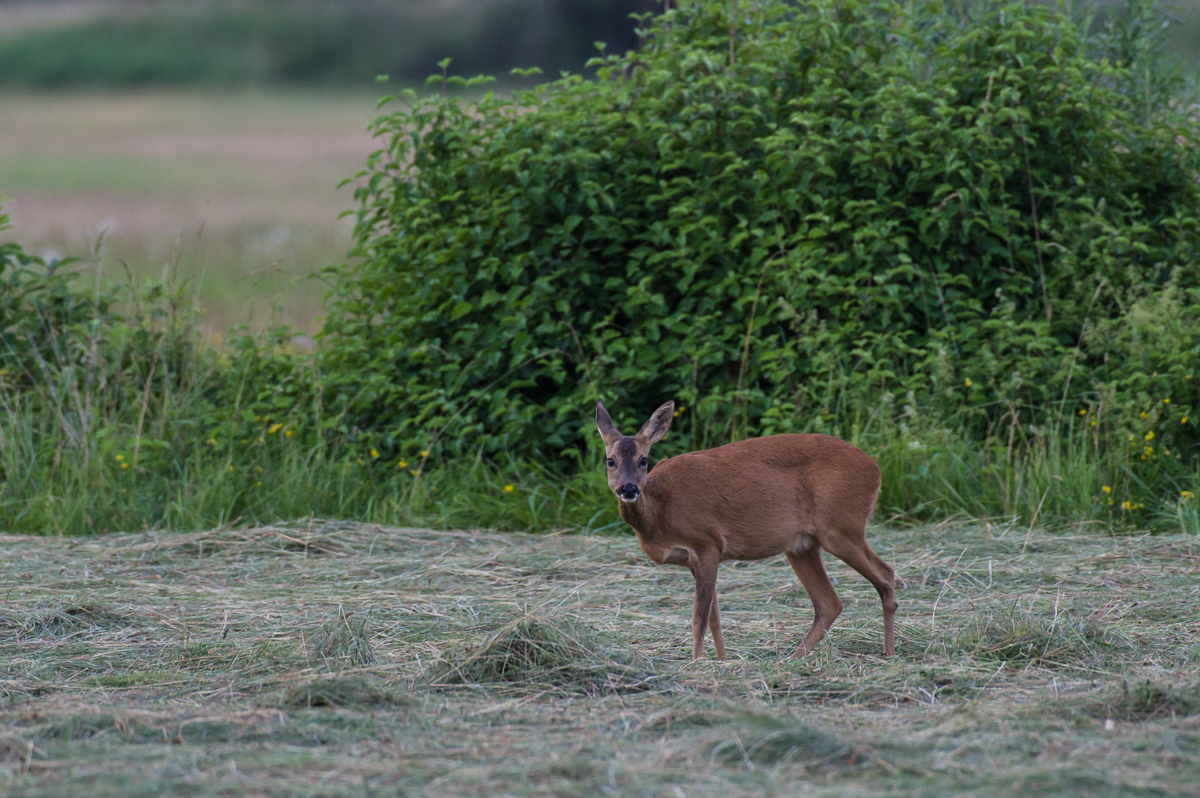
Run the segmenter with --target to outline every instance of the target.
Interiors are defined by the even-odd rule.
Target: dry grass
[[[898,658],[882,658],[879,600],[868,584],[835,561],[828,564],[847,608],[822,647],[806,661],[784,660],[811,620],[811,608],[784,561],[723,566],[720,585],[730,661],[689,663],[690,577],[685,570],[650,566],[631,539],[410,530],[315,521],[267,528],[62,539],[0,537],[6,556],[0,567],[0,792],[6,795],[723,795],[1200,795],[1200,645],[1200,547],[1193,538],[1047,535],[981,524],[873,531],[873,542],[901,575]]]

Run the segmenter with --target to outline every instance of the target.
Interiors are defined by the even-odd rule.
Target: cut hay
[[[368,630],[369,611],[356,614],[339,606],[334,616],[323,625],[314,639],[314,644],[317,656],[326,668],[332,670],[342,666],[365,666],[373,664],[377,659],[370,643],[370,634]]]
[[[792,763],[818,764],[849,754],[853,747],[840,741],[836,735],[815,728],[791,716],[742,712],[730,719],[738,728],[732,735],[726,730],[718,739],[709,741],[703,748],[708,761],[728,765],[742,765],[752,769],[759,766],[778,767]]]
[[[723,565],[719,582],[729,659],[690,661],[691,576],[684,569],[654,567],[624,538],[423,531],[306,520],[295,524],[187,535],[161,531],[64,540],[0,536],[7,555],[0,568],[0,738],[0,793],[7,795],[128,795],[136,778],[146,794],[357,795],[409,792],[448,795],[675,795],[778,795],[965,794],[1018,798],[1037,792],[1189,795],[1200,782],[1195,675],[1198,559],[1189,555],[1194,537],[1118,538],[1035,534],[1024,554],[1025,536],[966,525],[878,530],[907,585],[899,592],[898,657],[880,657],[879,598],[871,585],[833,558],[826,561],[846,607],[818,650],[802,661],[788,658],[813,617],[787,561]]]
[[[101,604],[93,603],[81,603],[46,609],[37,609],[25,612],[0,612],[0,629],[11,633],[16,640],[44,638],[60,638],[81,632],[88,633],[127,627],[133,624],[125,616]]]
[[[324,707],[335,708],[359,708],[404,706],[412,703],[411,699],[390,688],[379,680],[368,676],[352,675],[348,676],[336,676],[314,679],[259,697],[258,704],[264,707],[287,709],[316,708]]]
[[[1052,667],[1079,667],[1102,662],[1120,641],[1112,632],[1089,620],[1066,613],[1048,617],[1011,607],[980,611],[955,639],[955,648],[981,661],[1000,663],[1016,668],[1035,666]]]
[[[470,685],[506,686],[519,689],[581,691],[589,695],[647,689],[662,682],[662,677],[648,672],[648,663],[623,653],[617,653],[592,629],[576,620],[556,619],[540,615],[523,615],[501,623],[483,643],[472,648],[451,650],[418,681],[431,688]]]
[[[1111,718],[1116,720],[1133,721],[1195,716],[1200,715],[1200,681],[1172,685],[1149,679],[1134,681],[1124,680],[1116,694],[1097,702],[1089,714],[1101,719]]]

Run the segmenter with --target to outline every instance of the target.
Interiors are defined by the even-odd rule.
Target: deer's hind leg
[[[825,635],[842,610],[842,603],[836,593],[824,567],[819,546],[814,545],[801,552],[786,552],[787,558],[813,603],[815,615],[813,623],[800,646],[793,652],[792,657],[803,657],[812,652]]]
[[[861,532],[852,537],[838,537],[830,536],[827,546],[829,551],[863,576],[876,588],[881,600],[884,622],[884,655],[895,655],[894,618],[898,605],[894,591],[895,571],[871,549],[865,540],[865,532]]]

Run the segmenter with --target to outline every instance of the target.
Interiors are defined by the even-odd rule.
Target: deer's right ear
[[[596,407],[596,421],[598,429],[606,446],[610,446],[622,437],[615,427],[608,412],[602,402],[598,401]]]

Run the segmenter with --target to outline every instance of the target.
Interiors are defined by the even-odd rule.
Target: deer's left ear
[[[655,411],[636,436],[645,441],[648,445],[652,445],[663,439],[666,435],[672,422],[674,411],[674,401],[668,401]]]

